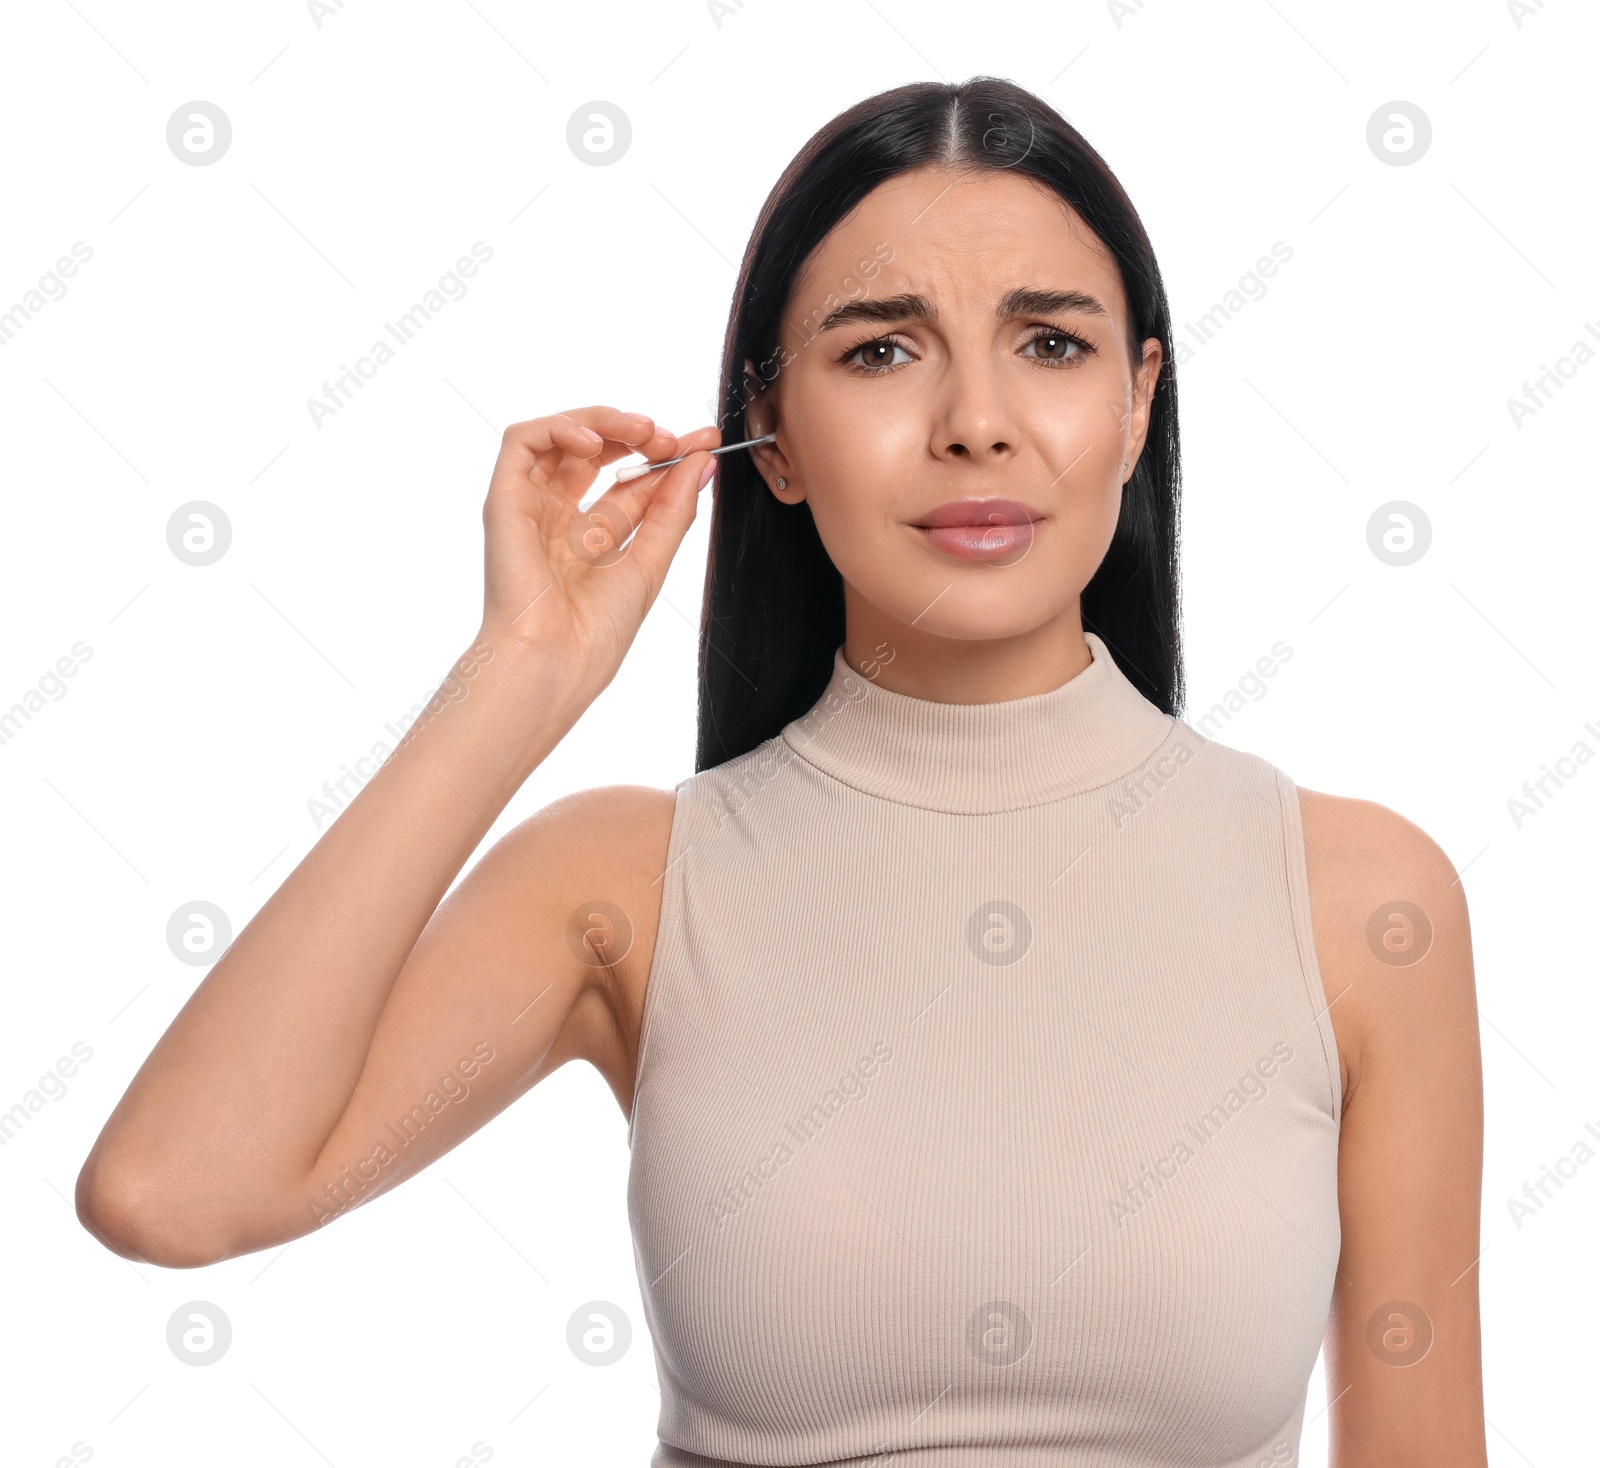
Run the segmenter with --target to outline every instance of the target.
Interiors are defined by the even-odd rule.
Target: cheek
[[[1101,491],[1120,483],[1120,471],[1126,448],[1131,404],[1119,380],[1109,374],[1104,382],[1082,380],[1071,395],[1056,393],[1037,403],[1027,428],[1030,445],[1042,462],[1046,481],[1043,491],[1058,502],[1086,489]]]
[[[791,444],[794,463],[820,531],[826,536],[832,527],[843,533],[878,529],[904,501],[908,487],[915,485],[926,429],[921,439],[908,426],[891,421],[892,416],[861,393],[829,384],[826,390],[796,391],[783,408],[792,431]]]
[[[843,479],[879,477],[884,466],[910,454],[917,436],[891,421],[895,415],[850,386],[836,381],[798,384],[782,407],[792,430],[791,444],[798,457],[797,465],[809,484],[830,485]]]

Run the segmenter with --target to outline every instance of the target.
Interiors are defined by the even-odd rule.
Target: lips
[[[1043,513],[1020,501],[1002,497],[970,498],[945,504],[913,523],[913,528],[932,548],[964,559],[999,565],[1014,565],[1029,551]]]
[[[958,500],[941,506],[913,524],[920,528],[942,528],[960,526],[1019,525],[1043,519],[1043,513],[1022,502],[1007,498],[995,496]]]

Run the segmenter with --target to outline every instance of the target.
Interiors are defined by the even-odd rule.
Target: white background
[[[54,0],[7,16],[0,311],[81,240],[94,257],[0,349],[4,420],[0,708],[10,707],[80,640],[93,656],[0,751],[7,1002],[0,1042],[0,1110],[81,1041],[94,1056],[0,1151],[6,1241],[5,1462],[44,1467],[82,1443],[104,1464],[452,1465],[478,1442],[502,1462],[645,1463],[659,1404],[626,1225],[626,1123],[596,1072],[570,1065],[410,1184],[290,1247],[188,1272],[126,1263],[80,1229],[70,1203],[76,1172],[117,1097],[205,970],[174,958],[164,928],[181,903],[213,901],[239,930],[316,839],[306,802],[432,690],[478,626],[483,492],[506,423],[596,401],[649,412],[676,432],[707,422],[735,268],[766,190],[812,131],[864,95],[911,80],[1008,76],[1061,108],[1118,171],[1154,239],[1179,333],[1281,239],[1294,257],[1178,374],[1185,471],[1184,618],[1192,715],[1207,709],[1280,639],[1294,657],[1219,737],[1277,763],[1306,787],[1383,802],[1430,832],[1464,873],[1473,922],[1487,1099],[1481,1280],[1491,1462],[1569,1464],[1590,1452],[1600,1165],[1586,1166],[1520,1230],[1505,1202],[1600,1122],[1594,1063],[1595,762],[1518,829],[1506,802],[1579,740],[1600,751],[1594,624],[1596,361],[1518,427],[1506,404],[1600,320],[1594,225],[1596,11],[1555,0],[1518,24],[1503,3],[1147,2],[1117,24],[1103,3],[934,8],[901,0],[750,1],[718,25],[695,0],[532,8],[495,0],[347,4],[318,26],[303,4],[121,6]],[[498,831],[568,790],[620,780],[669,787],[693,770],[695,639],[708,516],[703,513],[618,678],[505,812]],[[315,427],[305,404],[479,239],[494,258],[340,413]],[[617,1302],[635,1323],[634,1348],[606,1370],[579,1364],[564,1343],[571,1311],[594,1298]],[[1434,543],[1415,565],[1383,565],[1365,540],[1373,509],[1398,498],[1424,508]],[[200,1370],[167,1349],[168,1316],[196,1298],[221,1307],[234,1327],[228,1354]],[[191,499],[220,505],[234,528],[229,553],[200,569],[167,549],[167,518]],[[566,146],[568,117],[597,98],[627,112],[632,147],[611,167],[586,166]],[[166,146],[167,118],[197,98],[228,114],[233,143],[214,165],[187,167]],[[1427,113],[1434,140],[1418,163],[1389,167],[1366,144],[1368,117],[1397,98]],[[1321,1367],[1312,1378],[1302,1462],[1326,1461]]]

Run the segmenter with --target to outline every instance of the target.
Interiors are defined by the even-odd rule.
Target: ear
[[[744,413],[745,437],[760,437],[777,430],[780,435],[779,440],[754,446],[747,451],[775,497],[785,504],[799,504],[805,497],[794,468],[781,446],[782,435],[776,381],[769,383],[762,380],[750,359],[744,361]],[[781,477],[788,482],[780,489],[775,482]]]
[[[1135,373],[1132,397],[1132,408],[1127,455],[1128,471],[1122,481],[1126,483],[1141,454],[1147,435],[1154,394],[1162,366],[1163,354],[1159,339],[1149,338],[1143,343],[1143,359]]]

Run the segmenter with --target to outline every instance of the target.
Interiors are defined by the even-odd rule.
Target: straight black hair
[[[1138,366],[1144,340],[1154,336],[1164,349],[1143,450],[1123,491],[1119,519],[1107,553],[1080,597],[1083,625],[1102,639],[1133,686],[1171,717],[1182,708],[1183,679],[1178,617],[1179,452],[1170,313],[1152,246],[1129,198],[1100,155],[1049,103],[1007,80],[979,75],[962,83],[915,83],[881,92],[844,111],[815,133],[787,167],[762,206],[743,258],[724,341],[717,420],[727,443],[744,437],[748,358],[765,384],[791,355],[778,338],[792,284],[817,245],[874,187],[899,174],[928,165],[1016,170],[1052,189],[1076,211],[1116,260],[1128,306],[1130,361]],[[813,707],[831,677],[833,652],[844,640],[843,582],[820,540],[808,504],[785,505],[772,494],[747,452],[717,459],[699,650],[697,772],[752,750]]]

